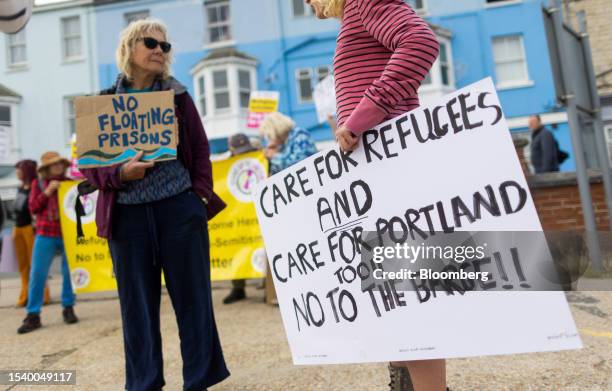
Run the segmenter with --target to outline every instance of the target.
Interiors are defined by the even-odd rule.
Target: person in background
[[[263,146],[261,138],[257,137],[255,137],[249,139],[251,145],[254,149],[259,150],[263,149]]]
[[[61,231],[58,192],[61,182],[67,180],[66,171],[70,165],[69,161],[61,156],[56,152],[47,152],[42,155],[38,171],[40,178],[33,181],[31,185],[29,197],[29,208],[36,218],[36,236],[34,241],[27,307],[26,305],[27,315],[17,333],[21,334],[33,331],[41,327],[40,313],[45,287],[51,264],[56,254],[60,254],[62,258],[62,269],[63,281],[61,298],[63,309],[63,318],[65,323],[70,324],[78,323],[78,319],[74,313],[75,295],[72,288],[70,272],[65,253]]]
[[[21,184],[19,188],[14,202],[15,224],[12,235],[14,243],[15,253],[21,279],[21,291],[16,306],[21,308],[26,306],[28,297],[29,278],[30,274],[34,241],[34,231],[32,223],[32,217],[30,213],[28,202],[32,182],[37,178],[37,163],[32,160],[21,160],[16,165],[16,175]],[[48,284],[46,284],[44,292],[44,304],[48,304],[50,299]]]
[[[529,118],[528,126],[532,133],[531,136],[531,150],[530,159],[536,174],[550,172],[559,172],[559,162],[558,157],[559,151],[557,142],[551,132],[542,125],[541,118],[539,115],[534,115]]]
[[[214,316],[211,288],[209,241],[207,222],[225,207],[225,203],[214,193],[209,144],[197,109],[186,87],[171,76],[172,50],[165,25],[157,20],[146,19],[132,22],[121,32],[116,55],[119,74],[115,85],[101,94],[148,93],[173,90],[178,140],[177,159],[152,163],[142,161],[142,150],[128,162],[107,167],[80,170],[89,182],[99,189],[96,213],[97,235],[108,239],[118,289],[123,328],[127,390],[159,390],[165,385],[160,324],[161,276],[162,271],[178,325],[183,366],[183,390],[203,390],[222,381],[230,375],[225,363]]]
[[[265,150],[265,155],[269,162],[269,174],[273,175],[310,156],[316,153],[317,149],[314,141],[311,135],[305,130],[296,126],[294,122],[289,117],[277,112],[268,114],[260,125],[259,130],[261,134],[267,142]]]
[[[311,135],[305,130],[296,126],[292,119],[278,112],[268,114],[260,125],[259,130],[264,139],[266,146],[264,152],[266,157],[269,161],[269,175],[271,176],[312,155],[318,151]],[[265,279],[266,295],[266,303],[273,305],[277,305],[278,303],[271,274],[269,268]]]
[[[248,137],[243,133],[238,133],[231,136],[228,140],[228,145],[231,157],[255,151],[257,150],[251,143]],[[224,304],[231,304],[246,298],[245,285],[246,287],[246,280],[242,279],[235,280],[232,280],[232,289],[228,295],[223,301]]]
[[[353,151],[358,147],[362,133],[385,121],[419,107],[418,90],[439,54],[439,42],[429,26],[404,0],[305,0],[319,19],[338,18],[341,22],[334,59],[334,69],[338,127],[335,136],[340,148],[346,151]],[[446,381],[445,360],[417,360],[392,363],[390,368],[391,374],[398,370],[408,369],[416,391],[439,391],[445,389]]]

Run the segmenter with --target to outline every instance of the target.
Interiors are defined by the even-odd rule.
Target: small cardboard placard
[[[109,95],[75,98],[77,138],[77,160],[79,168],[105,167],[125,162],[132,158],[140,151],[145,151],[142,161],[159,161],[176,159],[178,138],[174,108],[174,90],[158,92]]]

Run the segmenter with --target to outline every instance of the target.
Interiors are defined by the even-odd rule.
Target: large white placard
[[[425,300],[415,292],[404,292],[387,296],[386,303],[379,288],[363,292],[355,270],[360,261],[358,236],[363,232],[379,230],[392,225],[394,231],[409,225],[408,220],[425,231],[430,227],[438,232],[450,227],[458,231],[541,231],[541,226],[491,79],[486,79],[444,97],[436,106],[423,107],[384,123],[363,135],[359,149],[350,155],[335,149],[321,152],[268,179],[257,190],[254,197],[286,332],[295,364],[323,364],[411,360],[550,351],[580,348],[581,342],[563,292],[486,291],[431,295]],[[492,208],[475,211],[476,193],[497,201],[499,213],[489,213]]]

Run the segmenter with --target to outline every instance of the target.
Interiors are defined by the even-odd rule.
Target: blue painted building
[[[252,90],[280,90],[280,110],[294,118],[298,124],[311,130],[318,141],[332,138],[328,126],[317,124],[312,97],[312,88],[318,80],[331,72],[338,22],[333,20],[319,21],[312,17],[310,9],[300,1],[272,0],[258,0],[255,8],[252,0],[208,1],[178,0],[103,1],[96,1],[96,24],[98,40],[98,67],[100,86],[106,86],[113,82],[117,72],[114,60],[114,53],[120,31],[133,16],[161,19],[168,27],[174,50],[173,75],[188,87],[199,109],[209,136],[213,141],[213,150],[220,153],[225,147],[225,137],[239,131],[254,132],[246,128],[248,93]]]
[[[420,0],[424,7],[423,13],[429,21],[451,31],[453,35],[452,42],[453,57],[452,64],[456,87],[460,88],[484,77],[493,76],[511,131],[523,133],[528,137],[527,120],[531,114],[540,114],[545,125],[552,130],[562,149],[571,152],[571,143],[566,113],[557,106],[542,16],[542,0]],[[560,167],[564,171],[571,171],[576,168],[572,156]]]
[[[120,30],[131,20],[143,17],[159,18],[166,23],[175,49],[174,75],[188,87],[198,106],[215,152],[224,151],[226,136],[239,131],[250,132],[246,127],[248,93],[252,90],[276,90],[281,92],[280,110],[289,115],[301,126],[310,130],[317,141],[331,140],[331,133],[327,124],[318,124],[312,97],[312,89],[317,82],[330,73],[339,23],[334,20],[317,20],[302,0],[130,0],[95,0],[95,22],[99,85],[103,87],[112,84],[117,72],[114,62],[114,54]],[[440,58],[420,91],[422,102],[427,103],[453,90],[489,76],[494,77],[510,128],[516,132],[527,132],[527,119],[530,114],[541,114],[544,124],[553,129],[562,149],[571,151],[566,114],[555,106],[555,96],[541,14],[541,0],[406,0],[433,25],[441,44]],[[571,158],[562,166],[563,170],[573,170],[574,164]]]

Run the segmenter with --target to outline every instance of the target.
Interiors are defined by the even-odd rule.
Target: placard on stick
[[[279,99],[280,93],[277,91],[250,91],[249,108],[247,120],[247,128],[258,128],[265,118],[267,114],[278,111]]]
[[[336,100],[334,79],[333,75],[329,75],[315,86],[313,93],[313,98],[317,113],[318,122],[323,123],[327,121],[328,115],[336,115]]]
[[[102,167],[122,163],[132,158],[140,151],[145,151],[142,161],[159,161],[176,159],[177,153],[178,134],[174,109],[174,90],[158,92],[94,96],[90,97],[76,97],[75,102],[77,137],[77,158],[79,168]]]

